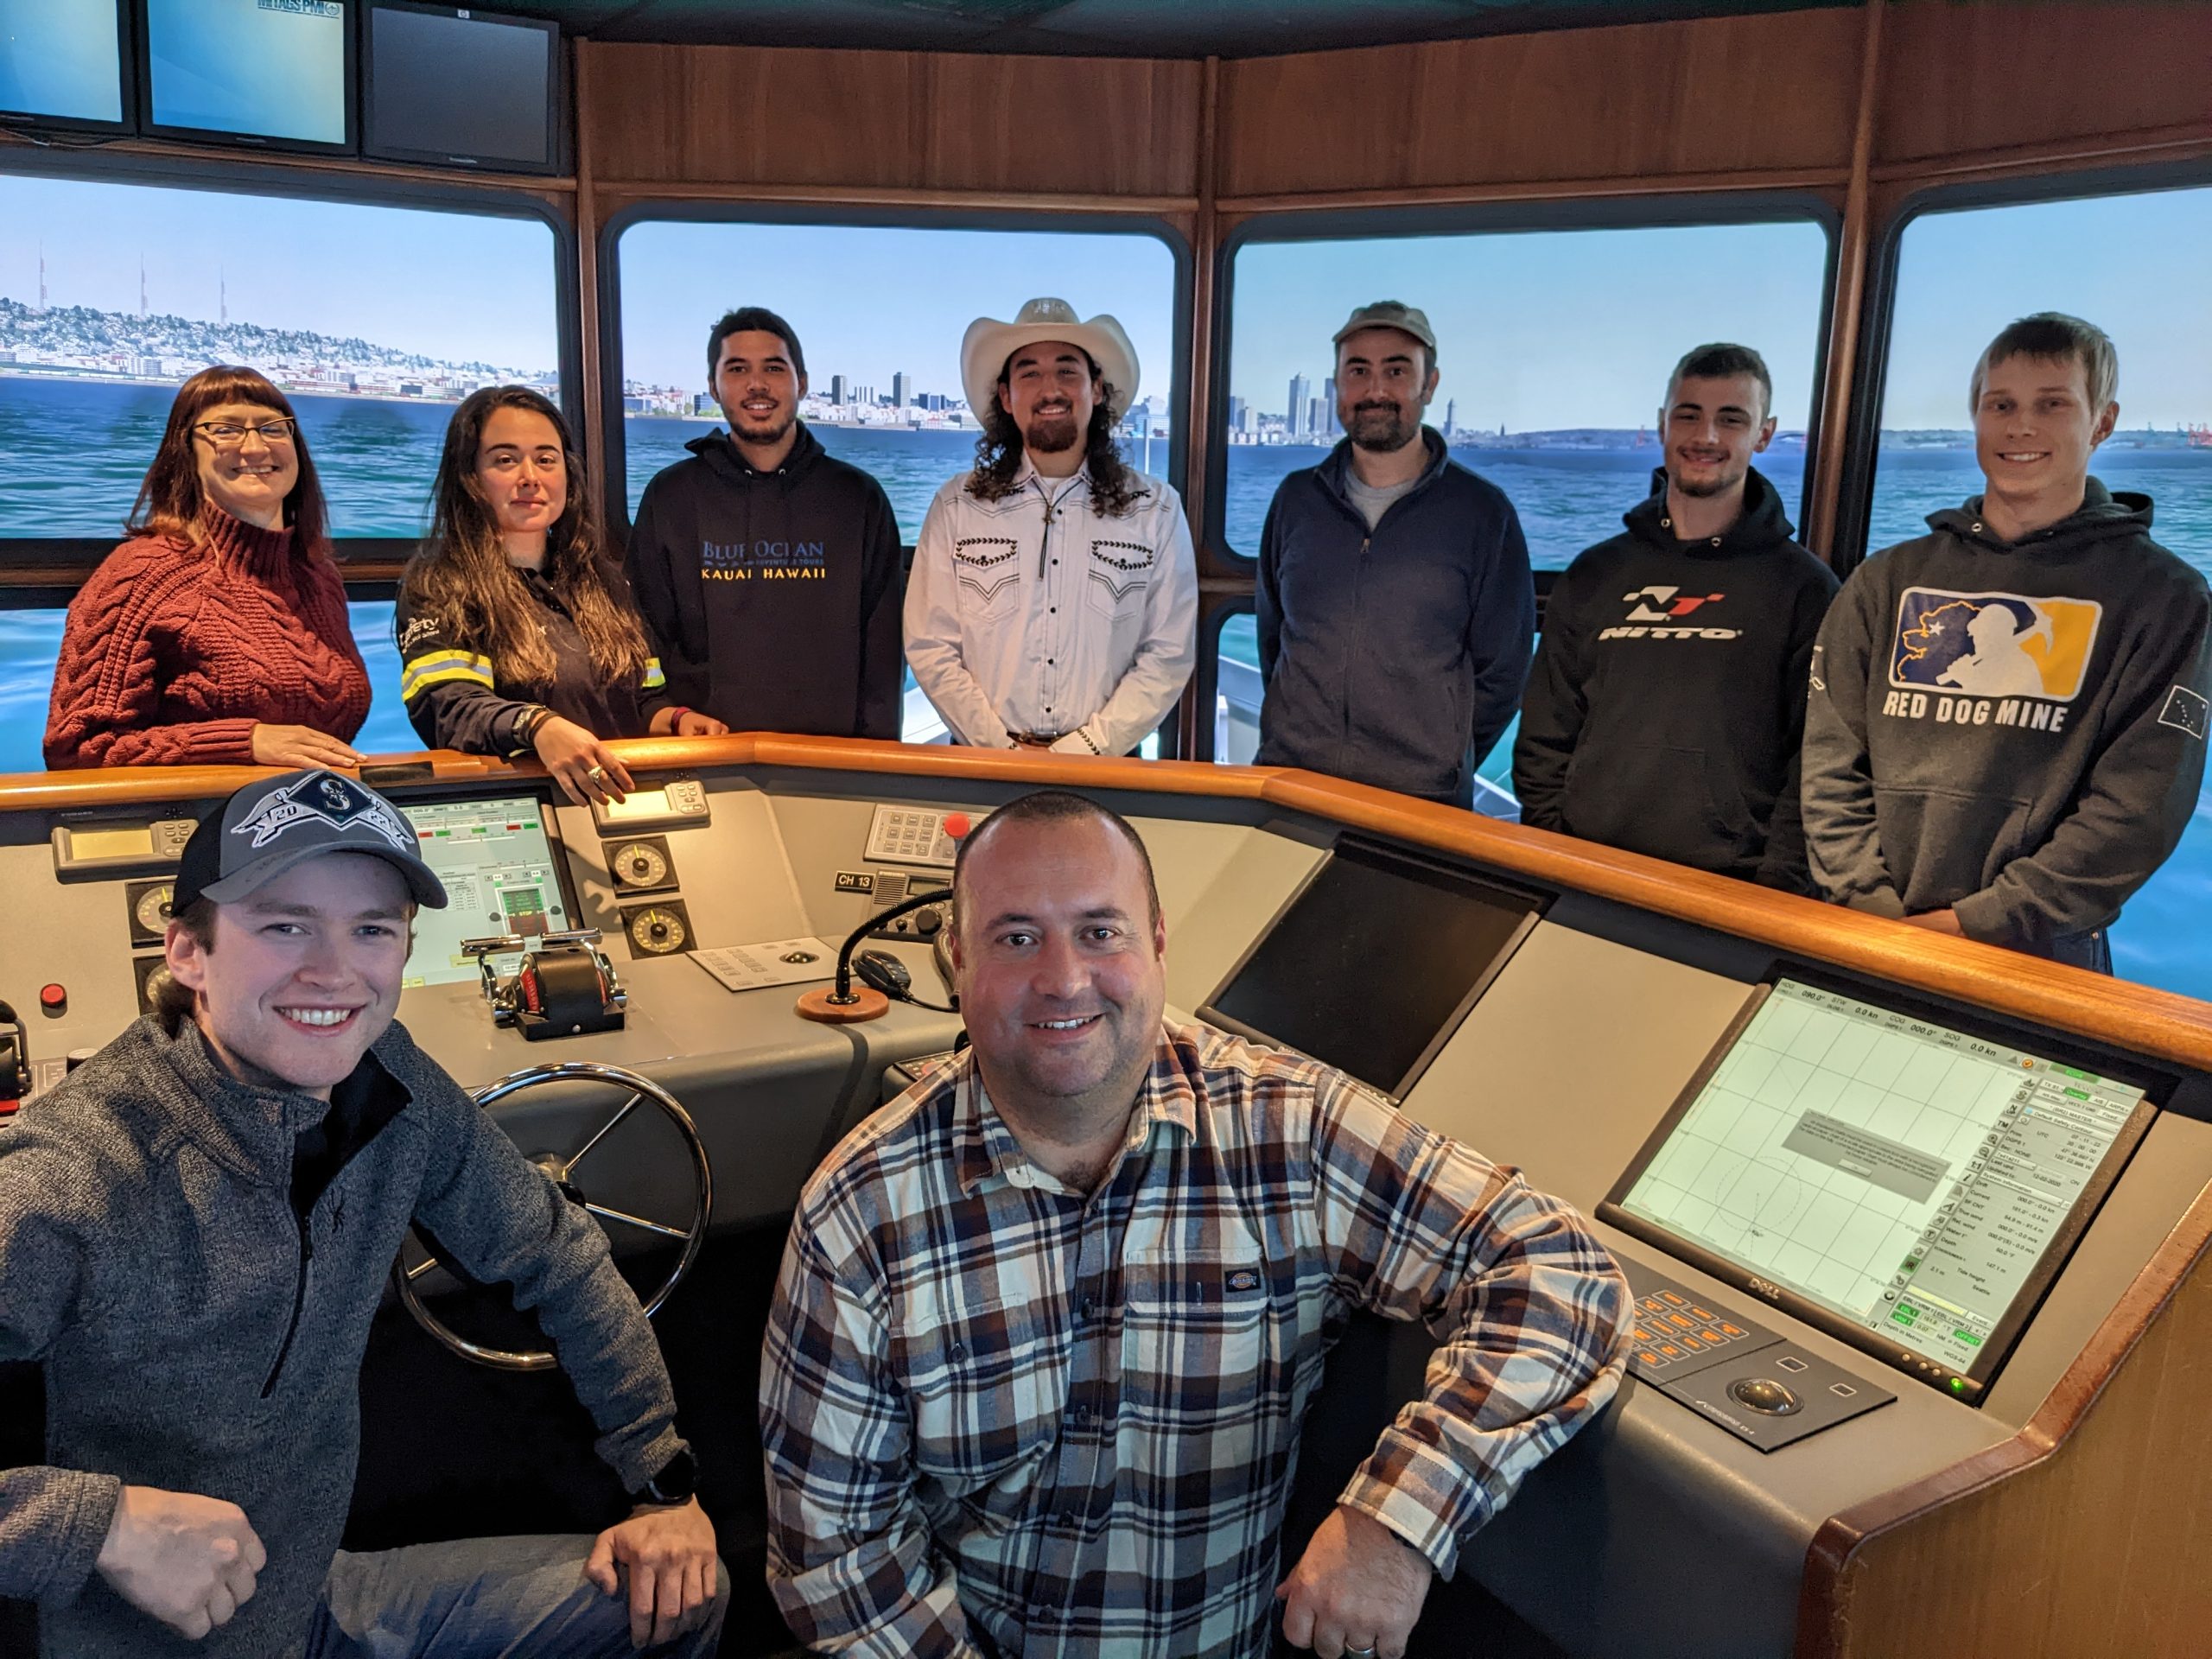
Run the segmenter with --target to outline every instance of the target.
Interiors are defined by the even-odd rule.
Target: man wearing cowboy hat
[[[1111,315],[1080,321],[1065,300],[1029,301],[1012,323],[978,318],[963,339],[963,378],[969,407],[983,425],[976,467],[948,482],[932,501],[921,531],[904,606],[906,656],[918,682],[957,741],[989,747],[1034,747],[1083,754],[1120,755],[1133,751],[1178,701],[1194,664],[1197,582],[1191,537],[1179,500],[1163,481],[1128,468],[1112,432],[1136,393],[1140,365],[1125,332]]]

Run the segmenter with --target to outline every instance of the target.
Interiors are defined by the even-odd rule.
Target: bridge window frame
[[[1256,569],[1256,554],[1237,550],[1227,538],[1228,424],[1236,301],[1235,267],[1237,253],[1250,245],[1360,240],[1420,236],[1477,236],[1563,231],[1665,229],[1804,221],[1819,228],[1827,244],[1819,300],[1803,460],[1804,477],[1811,480],[1819,467],[1821,394],[1827,377],[1844,214],[1833,192],[1794,188],[1686,194],[1676,193],[1536,200],[1519,199],[1399,207],[1355,207],[1243,213],[1219,241],[1213,275],[1215,316],[1211,365],[1215,407],[1209,410],[1206,451],[1206,522],[1199,537],[1202,573],[1250,577]],[[1537,572],[1540,603],[1553,572]]]

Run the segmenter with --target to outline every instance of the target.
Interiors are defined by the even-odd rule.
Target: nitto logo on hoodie
[[[1649,638],[1660,639],[1729,640],[1741,638],[1740,629],[1710,626],[1710,618],[1705,625],[1684,626],[1681,620],[1708,605],[1719,604],[1726,598],[1726,593],[1711,593],[1700,596],[1678,597],[1679,587],[1652,583],[1624,594],[1623,601],[1631,606],[1625,625],[1606,627],[1597,637],[1601,640]]]

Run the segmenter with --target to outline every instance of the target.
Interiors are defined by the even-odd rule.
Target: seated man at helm
[[[416,906],[447,903],[405,818],[350,777],[314,770],[248,785],[199,825],[179,863],[159,1013],[143,1018],[0,1133],[0,1359],[40,1361],[48,1394],[47,1465],[0,1471],[0,1594],[38,1601],[48,1656],[382,1656],[613,1655],[657,1642],[685,1656],[711,1653],[726,1605],[711,1526],[691,1495],[692,1469],[655,1338],[595,1223],[543,1177],[393,1020]],[[518,1306],[535,1308],[636,1508],[599,1538],[501,1538],[355,1554],[339,1550],[359,1448],[358,1374],[381,1287],[410,1224],[420,1221],[474,1278],[511,1283]]]
[[[1334,1069],[1195,1026],[1164,1023],[1166,932],[1146,849],[1126,821],[1075,794],[1044,791],[1001,806],[959,849],[951,954],[973,1046],[848,1136],[800,1195],[763,1355],[770,1584],[794,1632],[818,1651],[935,1658],[1029,1652],[1267,1655],[1278,1599],[1286,1637],[1321,1655],[1402,1656],[1433,1574],[1451,1574],[1465,1542],[1618,1389],[1629,1294],[1607,1253],[1575,1213],[1466,1148],[1419,1127]],[[1331,1344],[1357,1308],[1425,1324],[1440,1338],[1425,1396],[1401,1412],[1281,1585],[1275,1551],[1302,1421]]]

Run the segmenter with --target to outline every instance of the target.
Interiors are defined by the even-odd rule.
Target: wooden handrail
[[[1466,858],[1491,868],[1730,934],[1788,954],[2047,1027],[2158,1060],[2212,1071],[2212,1004],[1646,857],[1296,769],[1068,756],[1033,750],[1011,751],[746,732],[716,738],[652,738],[619,741],[609,746],[634,772],[750,766],[891,774],[984,783],[1044,785],[1252,801]],[[71,772],[0,774],[0,811],[97,811],[217,798],[277,769],[247,767],[137,767]],[[427,766],[433,783],[543,781],[542,766],[442,751],[374,758],[367,770],[398,765]]]

